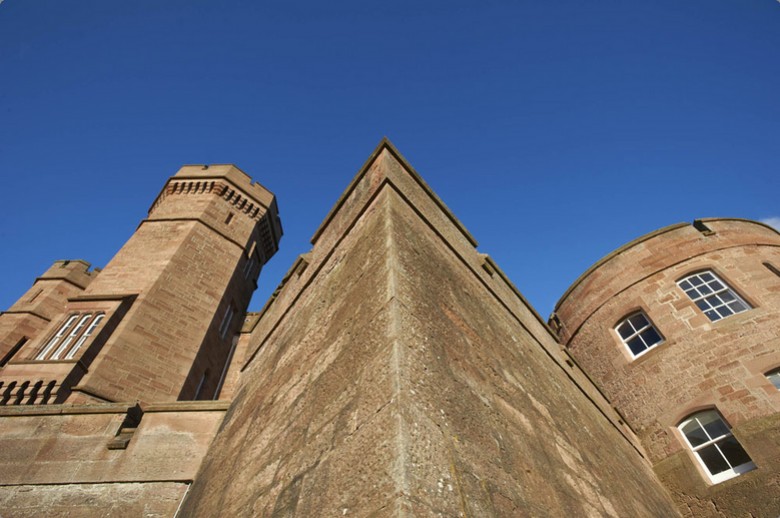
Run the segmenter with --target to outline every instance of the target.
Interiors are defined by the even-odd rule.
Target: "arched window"
[[[619,323],[616,330],[621,339],[633,357],[635,358],[643,354],[653,347],[663,342],[663,338],[650,321],[644,312],[640,311],[630,315]]]
[[[756,468],[755,465],[745,450],[732,434],[730,429],[716,410],[706,410],[692,415],[685,419],[678,427],[690,448],[710,478],[712,482],[718,483]]]

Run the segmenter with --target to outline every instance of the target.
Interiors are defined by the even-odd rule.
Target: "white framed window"
[[[225,339],[231,323],[234,313],[234,309],[232,305],[233,304],[229,304],[224,315],[220,326],[219,331],[220,338]]]
[[[706,410],[692,415],[685,419],[678,427],[689,447],[713,483],[718,483],[752,470],[756,467],[747,453],[731,432],[728,426],[716,410]]]
[[[60,344],[49,359],[54,359],[52,360],[60,359],[60,357],[69,345],[83,332],[87,322],[92,318],[92,314],[88,313],[80,316],[76,324],[71,331]]]
[[[780,368],[778,368],[766,374],[767,379],[779,390],[780,390]]]
[[[644,312],[640,311],[627,316],[616,328],[616,331],[631,354],[633,358],[637,358],[652,348],[662,343],[664,339],[647,317]]]
[[[711,271],[704,271],[686,277],[678,282],[679,286],[709,319],[714,322],[732,315],[746,311],[752,308],[737,293]]]
[[[65,359],[72,359],[81,347],[86,341],[93,333],[95,329],[100,323],[104,319],[105,315],[101,313],[95,316],[95,317],[78,340],[70,350],[65,357]]]
[[[62,338],[69,329],[78,318],[78,313],[73,315],[69,316],[65,322],[36,357],[35,360],[46,360],[49,353]]]
[[[64,359],[72,359],[81,347],[93,333],[105,316],[105,313],[78,313],[70,315],[34,359],[39,360],[58,360],[64,357]]]

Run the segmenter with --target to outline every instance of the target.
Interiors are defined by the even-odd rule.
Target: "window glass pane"
[[[735,300],[735,295],[729,290],[728,290],[721,293],[720,292],[719,297],[725,302],[730,302],[734,300]]]
[[[691,278],[690,279],[691,284],[698,287],[699,286],[703,284],[703,281],[697,276],[695,276]]]
[[[700,297],[700,295],[698,291],[694,288],[690,288],[692,289],[686,291],[686,293],[691,299],[695,299]]]
[[[716,445],[710,445],[698,451],[698,454],[709,471],[712,476],[730,469],[729,465],[721,454]]]
[[[735,437],[731,436],[717,443],[719,448],[730,464],[734,467],[750,462],[751,462],[751,459],[739,443]]]
[[[774,386],[780,390],[780,371],[776,371],[767,375],[767,378],[772,382]]]
[[[710,310],[705,312],[706,316],[712,321],[717,321],[721,319],[720,315],[717,314],[714,310]]]
[[[692,419],[685,424],[680,428],[683,432],[692,446],[694,447],[703,444],[709,440],[704,431],[699,425],[695,419]]]
[[[703,311],[709,310],[710,306],[706,300],[700,300],[696,302],[697,307]]]
[[[724,289],[724,286],[718,281],[716,280],[711,283],[710,282],[710,287],[716,291]]]
[[[685,291],[686,291],[691,288],[691,285],[688,280],[684,280],[678,285]]]
[[[631,328],[630,324],[627,322],[622,323],[618,328],[618,333],[620,334],[621,338],[625,339],[629,337],[634,332]]]
[[[742,302],[738,301],[735,301],[731,303],[730,302],[729,307],[735,312],[733,313],[737,313],[748,310],[747,309],[747,307]]]
[[[659,333],[652,327],[650,327],[644,331],[643,331],[641,335],[647,345],[651,346],[661,342],[662,339]]]
[[[703,272],[705,273],[700,274],[701,279],[702,279],[707,282],[714,280],[714,278],[711,273],[707,272]]]
[[[715,413],[713,412],[708,415],[702,415],[698,418],[702,426],[703,425],[707,433],[711,439],[715,439],[719,437],[730,433],[729,429],[720,417]]]
[[[627,342],[629,348],[634,355],[636,355],[644,351],[646,347],[638,335]]]
[[[707,285],[703,285],[698,288],[701,294],[703,295],[707,295],[713,292],[712,291]]]
[[[726,317],[731,315],[734,313],[727,306],[723,306],[719,308],[717,308],[717,310],[722,317]]]
[[[629,320],[633,326],[635,330],[639,330],[644,327],[648,325],[648,323],[646,319],[642,313],[639,313],[629,318]]]

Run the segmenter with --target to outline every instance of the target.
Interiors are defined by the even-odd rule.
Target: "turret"
[[[777,514],[776,481],[780,466],[777,435],[780,413],[780,233],[758,222],[719,218],[671,226],[639,238],[605,257],[580,277],[559,302],[550,324],[558,328],[561,341],[638,434],[658,475],[676,497],[682,511],[697,516],[745,515],[766,516]]]

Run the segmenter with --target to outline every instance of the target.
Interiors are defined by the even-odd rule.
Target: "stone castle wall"
[[[314,237],[314,248],[293,266],[281,291],[252,331],[247,359],[235,400],[182,508],[182,516],[404,516],[408,515],[483,516],[541,515],[562,516],[674,516],[677,511],[609,408],[591,400],[599,395],[573,379],[575,375],[549,331],[486,258],[475,251],[473,240],[389,145],[381,145]]]

